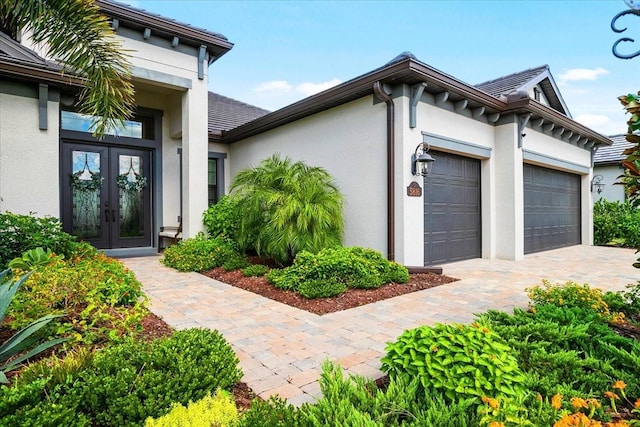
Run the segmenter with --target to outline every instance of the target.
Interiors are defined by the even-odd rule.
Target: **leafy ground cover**
[[[408,283],[390,283],[375,289],[349,289],[337,296],[311,299],[304,297],[295,291],[279,289],[270,284],[264,276],[246,277],[240,270],[226,271],[221,267],[203,272],[203,274],[220,281],[288,305],[320,315],[326,314],[364,305],[401,295],[443,285],[458,280],[447,276],[431,273],[410,274]]]

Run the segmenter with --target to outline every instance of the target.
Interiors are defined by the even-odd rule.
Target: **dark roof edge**
[[[68,86],[84,87],[86,81],[82,78],[50,68],[45,65],[39,65],[31,63],[25,63],[21,61],[9,60],[5,58],[0,58],[0,74],[15,76],[17,78],[38,81],[42,81]]]
[[[223,51],[220,56],[233,47],[233,43],[229,42],[224,36],[215,34],[211,32],[168,20],[125,5],[104,0],[95,0],[95,4],[99,7],[101,11],[107,15],[114,16],[126,20],[176,34],[187,39],[211,46],[215,46],[219,51]]]
[[[507,109],[501,112],[502,114],[515,113],[531,113],[536,116],[550,121],[555,124],[563,127],[594,141],[597,144],[611,145],[612,141],[607,136],[600,134],[568,117],[554,109],[543,104],[533,99],[528,98],[509,104]]]
[[[313,114],[318,113],[373,93],[373,84],[377,81],[393,83],[408,77],[436,80],[447,87],[451,91],[483,104],[496,110],[501,110],[506,107],[506,103],[488,94],[465,83],[411,58],[407,58],[401,61],[391,63],[373,71],[355,78],[325,91],[302,100],[224,133],[223,142],[231,143],[275,128]]]
[[[329,109],[373,93],[373,83],[380,81],[384,83],[398,83],[409,77],[420,79],[427,82],[431,80],[441,85],[447,90],[479,103],[502,114],[527,112],[550,121],[590,139],[597,144],[611,145],[610,139],[577,122],[554,109],[546,106],[539,102],[529,98],[509,104],[485,92],[412,58],[408,58],[399,62],[395,62],[353,79],[335,87],[302,100],[243,125],[223,133],[222,140],[227,143],[232,143],[267,131],[297,120]]]

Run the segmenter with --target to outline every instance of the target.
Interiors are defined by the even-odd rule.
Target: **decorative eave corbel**
[[[523,137],[525,136],[524,131],[531,118],[531,113],[527,114],[525,114],[518,116],[518,136],[517,134],[518,142],[518,148],[522,148],[523,142]]]
[[[499,120],[500,116],[500,113],[495,113],[487,115],[487,119],[489,123],[495,123]]]
[[[545,124],[540,128],[544,131],[551,132],[554,128],[555,127],[554,123],[549,123]]]
[[[531,122],[532,127],[536,127],[541,128],[544,123],[544,118],[539,118]]]
[[[560,127],[553,132],[553,136],[557,138],[561,138],[562,135],[565,131],[566,130],[562,127]]]
[[[436,94],[434,97],[436,103],[441,104],[447,101],[449,97],[449,92],[446,91]]]
[[[478,118],[482,116],[485,112],[485,107],[481,106],[471,110],[472,116],[474,118]]]
[[[468,104],[468,100],[467,99],[463,99],[454,103],[454,108],[457,112],[461,112],[465,110],[467,108]]]
[[[417,105],[421,98],[425,88],[427,87],[427,83],[423,82],[418,84],[411,86],[410,91],[409,119],[409,128],[416,128],[417,114]]]
[[[198,51],[198,79],[200,80],[204,80],[204,61],[206,57],[207,49],[206,45],[201,45]]]
[[[151,29],[149,28],[145,28],[143,32],[143,37],[146,41],[147,40],[151,37]]]

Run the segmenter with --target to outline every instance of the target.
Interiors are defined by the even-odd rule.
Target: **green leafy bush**
[[[432,390],[440,390],[449,399],[489,396],[499,394],[510,397],[514,397],[524,392],[523,383],[525,379],[518,365],[514,352],[499,335],[492,331],[488,325],[476,322],[471,325],[454,324],[425,326],[405,331],[396,342],[388,344],[386,348],[387,353],[382,359],[382,369],[392,378],[419,378],[421,387],[427,395]]]
[[[219,237],[215,238],[208,238],[202,234],[200,234],[193,238],[181,241],[165,250],[162,262],[167,266],[183,272],[209,270],[223,265],[228,259],[238,255],[233,247],[233,243],[227,239]]]
[[[207,230],[209,237],[221,237],[230,239],[235,241],[238,232],[240,220],[240,213],[238,207],[238,200],[231,196],[224,194],[216,204],[211,204],[203,214],[203,223]]]
[[[77,244],[75,236],[65,233],[62,229],[62,225],[57,218],[49,217],[37,217],[30,215],[20,215],[7,212],[0,212],[0,269],[7,267],[9,262],[15,258],[22,256],[24,252],[39,247],[50,250],[56,254],[63,255],[68,258],[75,252]]]
[[[599,199],[594,205],[593,211],[594,219],[594,245],[605,245],[612,244],[625,247],[640,248],[640,209],[636,208],[628,201],[621,202],[617,201],[608,201],[604,199]]]
[[[231,271],[245,268],[251,265],[242,255],[238,254],[230,257],[222,264],[222,268],[226,271]]]
[[[119,261],[97,253],[91,258],[75,256],[64,260],[54,260],[50,264],[38,267],[29,277],[15,297],[9,309],[11,320],[8,324],[15,329],[21,328],[38,318],[48,314],[63,316],[51,322],[59,333],[78,333],[85,342],[94,342],[119,339],[121,333],[134,332],[140,327],[140,320],[146,313],[141,285],[132,272]]]
[[[446,401],[437,391],[426,395],[419,392],[419,380],[415,378],[407,382],[403,378],[391,379],[387,389],[380,390],[373,381],[357,376],[351,375],[345,378],[341,369],[335,365],[326,362],[322,368],[322,374],[319,382],[323,397],[314,405],[305,405],[299,409],[305,426],[373,426],[377,427],[396,426],[410,426],[469,427],[478,425],[474,402],[470,399],[461,399],[454,401]]]
[[[338,281],[333,278],[327,279],[318,279],[306,280],[301,283],[298,288],[298,292],[304,297],[309,299],[318,298],[323,298],[335,296],[345,292],[347,290],[347,286],[343,283]]]
[[[9,383],[5,373],[17,368],[23,362],[47,349],[56,345],[66,340],[65,338],[61,338],[50,340],[46,342],[38,344],[42,340],[38,338],[37,332],[57,317],[50,315],[46,315],[31,322],[18,332],[5,341],[0,343],[0,383]],[[0,272],[0,325],[3,321],[8,307],[20,287],[29,276],[25,275],[14,281],[10,278],[8,269]]]
[[[610,291],[603,294],[603,298],[609,307],[611,312],[621,312],[629,318],[637,322],[640,322],[640,282],[636,282],[635,284],[628,284],[626,287],[627,291],[610,292]]]
[[[132,339],[122,344],[112,346],[96,352],[89,368],[77,370],[72,363],[63,383],[51,381],[50,377],[29,382],[16,381],[15,387],[0,387],[0,419],[8,426],[90,425],[139,426],[149,417],[159,417],[169,412],[175,403],[184,405],[203,398],[212,390],[220,389],[229,390],[242,376],[237,359],[231,347],[217,331],[191,329],[177,332],[171,337],[157,340],[150,343],[138,342]],[[79,421],[65,422],[59,420],[69,413],[75,413]]]
[[[542,286],[537,285],[531,288],[525,289],[530,300],[530,305],[534,306],[548,304],[567,307],[579,307],[592,310],[605,316],[609,315],[609,307],[603,298],[603,294],[601,290],[596,288],[592,288],[587,284],[580,285],[576,283],[569,281],[564,284],[552,284],[544,279]]]
[[[298,409],[292,405],[288,404],[287,401],[275,395],[265,401],[258,399],[253,400],[249,409],[243,413],[238,421],[237,427],[302,427],[307,425],[302,422],[300,413]]]
[[[255,264],[242,269],[242,272],[243,276],[248,277],[256,277],[263,276],[269,272],[269,267],[265,265],[257,264]]]
[[[148,418],[145,423],[145,427],[178,427],[182,426],[197,427],[232,427],[239,416],[234,401],[233,396],[227,392],[218,389],[213,397],[209,392],[204,398],[197,401],[189,403],[187,407],[180,404],[174,405],[170,412],[163,416],[156,419]]]
[[[304,251],[298,254],[292,266],[279,270],[273,270],[266,276],[268,281],[278,288],[289,290],[299,290],[304,283],[309,281],[316,285],[323,285],[337,291],[336,283],[351,288],[377,288],[392,281],[404,283],[410,279],[406,268],[383,258],[379,253],[374,250],[356,247],[337,247],[325,249],[315,254]],[[304,288],[308,295],[312,294],[311,285],[305,283]]]
[[[631,396],[640,396],[640,342],[619,335],[612,330],[605,318],[591,308],[559,306],[549,304],[536,306],[535,312],[529,312],[517,309],[511,314],[491,310],[481,316],[484,321],[489,321],[496,332],[507,339],[507,343],[516,353],[519,364],[526,376],[526,387],[534,393],[539,393],[544,396],[551,396],[558,393],[568,396],[600,397],[608,390],[613,381],[618,379],[627,383],[627,393]]]
[[[343,198],[330,175],[322,168],[308,166],[302,162],[293,162],[287,158],[283,160],[275,155],[262,161],[259,166],[241,171],[235,178],[231,187],[233,196],[238,202],[238,208],[242,213],[236,240],[243,251],[253,247],[259,255],[272,258],[283,264],[289,262],[301,251],[317,252],[324,248],[341,245],[343,230]]]

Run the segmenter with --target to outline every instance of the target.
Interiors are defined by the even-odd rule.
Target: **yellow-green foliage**
[[[156,419],[149,417],[145,423],[145,427],[225,427],[230,426],[237,420],[238,415],[233,398],[229,393],[219,389],[214,396],[208,395],[197,401],[189,403],[187,408],[180,404],[176,404],[169,413]]]
[[[579,285],[579,284],[569,281],[564,284],[552,284],[546,280],[543,280],[543,285],[525,289],[530,300],[530,306],[547,304],[551,304],[562,307],[578,307],[593,310],[601,315],[605,316],[609,315],[609,308],[607,304],[603,299],[602,289],[590,288],[588,284]]]

